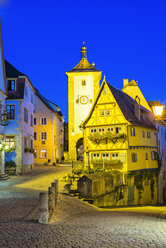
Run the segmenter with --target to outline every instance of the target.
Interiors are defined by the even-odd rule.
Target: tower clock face
[[[81,96],[80,99],[80,103],[83,104],[87,104],[88,100],[88,97],[84,95],[85,96]]]

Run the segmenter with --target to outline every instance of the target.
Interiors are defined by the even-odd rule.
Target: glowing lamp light
[[[0,144],[0,150],[2,148],[2,144]]]
[[[153,111],[155,116],[162,116],[164,108],[164,106],[162,105],[158,106],[155,106],[153,107]]]
[[[72,135],[75,135],[74,131],[72,131]]]
[[[9,148],[9,146],[7,145],[5,145],[5,149],[8,150]]]

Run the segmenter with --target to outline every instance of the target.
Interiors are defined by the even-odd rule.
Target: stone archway
[[[83,161],[83,138],[81,138],[77,141],[76,146],[76,148],[77,160],[82,161]]]

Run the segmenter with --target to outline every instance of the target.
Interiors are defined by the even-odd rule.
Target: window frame
[[[41,117],[40,120],[40,125],[47,125],[47,121],[47,117]],[[46,122],[44,124],[43,120],[45,120]]]
[[[16,80],[9,80],[11,79],[7,80],[7,90],[10,91],[16,91]],[[14,89],[11,89],[12,88],[11,85],[12,86],[11,82],[14,82]],[[10,90],[9,87],[9,81],[10,82]]]
[[[47,149],[40,149],[39,152],[39,158],[42,159],[47,159]],[[41,152],[44,151],[45,151],[46,156],[44,157],[41,156]]]
[[[24,106],[24,122],[28,124],[28,111]],[[26,114],[27,114],[27,115],[26,116]],[[26,120],[26,118],[27,118],[27,119]]]
[[[6,106],[7,118],[9,120],[15,120],[15,105],[11,104],[7,104]],[[14,110],[13,118],[11,118],[11,107],[14,107],[13,112]],[[8,107],[10,107],[10,112],[8,112]],[[7,114],[10,113],[10,118],[8,118],[9,115]]]
[[[7,136],[9,135],[5,136],[5,143],[10,147],[8,148],[15,148],[16,145],[15,140],[15,136]],[[11,145],[11,143],[14,143],[14,145]],[[8,142],[6,139],[9,139]],[[11,140],[12,138],[13,140],[14,141]]]
[[[46,131],[42,131],[40,134],[40,140],[42,141],[46,141],[47,139],[47,132]],[[43,136],[41,135],[45,133],[45,135],[46,133],[45,138],[41,137]]]

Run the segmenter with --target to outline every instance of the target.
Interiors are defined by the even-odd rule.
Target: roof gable
[[[5,63],[6,75],[7,78],[18,78],[20,76],[27,76],[19,71],[7,61],[5,59]]]

